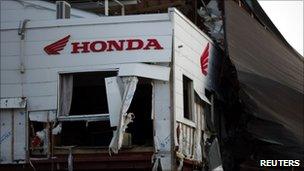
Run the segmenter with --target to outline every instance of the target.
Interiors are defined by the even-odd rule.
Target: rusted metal
[[[73,154],[73,167],[75,171],[78,170],[151,170],[152,165],[151,162],[151,158],[153,154],[153,151],[139,152],[133,152],[123,151],[118,154],[110,156],[108,153],[83,154]],[[37,171],[41,170],[46,171],[51,170],[55,171],[66,170],[68,169],[68,154],[61,154],[59,155],[55,155],[51,158],[32,158],[31,162]],[[33,170],[33,169],[28,163],[23,165],[0,165],[0,170]]]

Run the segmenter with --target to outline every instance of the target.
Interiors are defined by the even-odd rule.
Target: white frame
[[[66,71],[60,71],[58,72],[57,83],[57,117],[59,121],[101,121],[110,120],[109,115],[110,115],[109,113],[99,114],[95,114],[79,115],[59,116],[60,96],[60,75],[63,74],[73,74],[77,73],[96,72],[107,72],[116,71],[118,76],[118,69],[116,68],[107,68],[109,69],[93,70],[84,70]]]

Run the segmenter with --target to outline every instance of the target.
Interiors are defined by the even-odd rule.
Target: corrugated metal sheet
[[[249,112],[251,114],[259,119],[250,121],[248,129],[253,135],[261,140],[269,142],[275,142],[287,147],[296,147],[295,153],[299,153],[300,149],[303,149],[304,140],[303,125],[304,121],[303,110],[304,101],[303,96],[304,91],[303,86],[304,77],[303,72],[303,57],[294,53],[294,50],[285,45],[276,35],[266,29],[254,18],[253,18],[241,8],[233,1],[225,1],[225,24],[227,47],[227,51],[232,62],[235,66],[238,73],[238,78],[242,88],[246,95],[241,97]],[[268,124],[263,124],[258,120],[263,119]]]

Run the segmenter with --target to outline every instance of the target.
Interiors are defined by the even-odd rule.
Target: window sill
[[[94,121],[105,121],[109,120],[109,114],[90,114],[86,115],[77,115],[63,116],[59,116],[58,119],[60,121],[89,121],[87,122]]]
[[[178,119],[177,117],[177,121],[182,123],[186,125],[191,127],[196,128],[196,123],[194,121],[184,118],[180,118]]]

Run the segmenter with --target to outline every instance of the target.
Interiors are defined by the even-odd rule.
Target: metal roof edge
[[[137,15],[115,16],[111,16],[95,18],[85,18],[63,19],[51,20],[35,21],[31,21],[27,23],[27,29],[35,28],[54,27],[62,27],[78,25],[87,25],[108,24],[119,24],[123,23],[142,22],[155,22],[166,21],[170,21],[169,17],[167,13],[162,13],[160,14],[145,14]],[[1,27],[0,30],[11,30],[18,29],[19,27],[19,22],[10,22],[6,23],[1,23]]]

